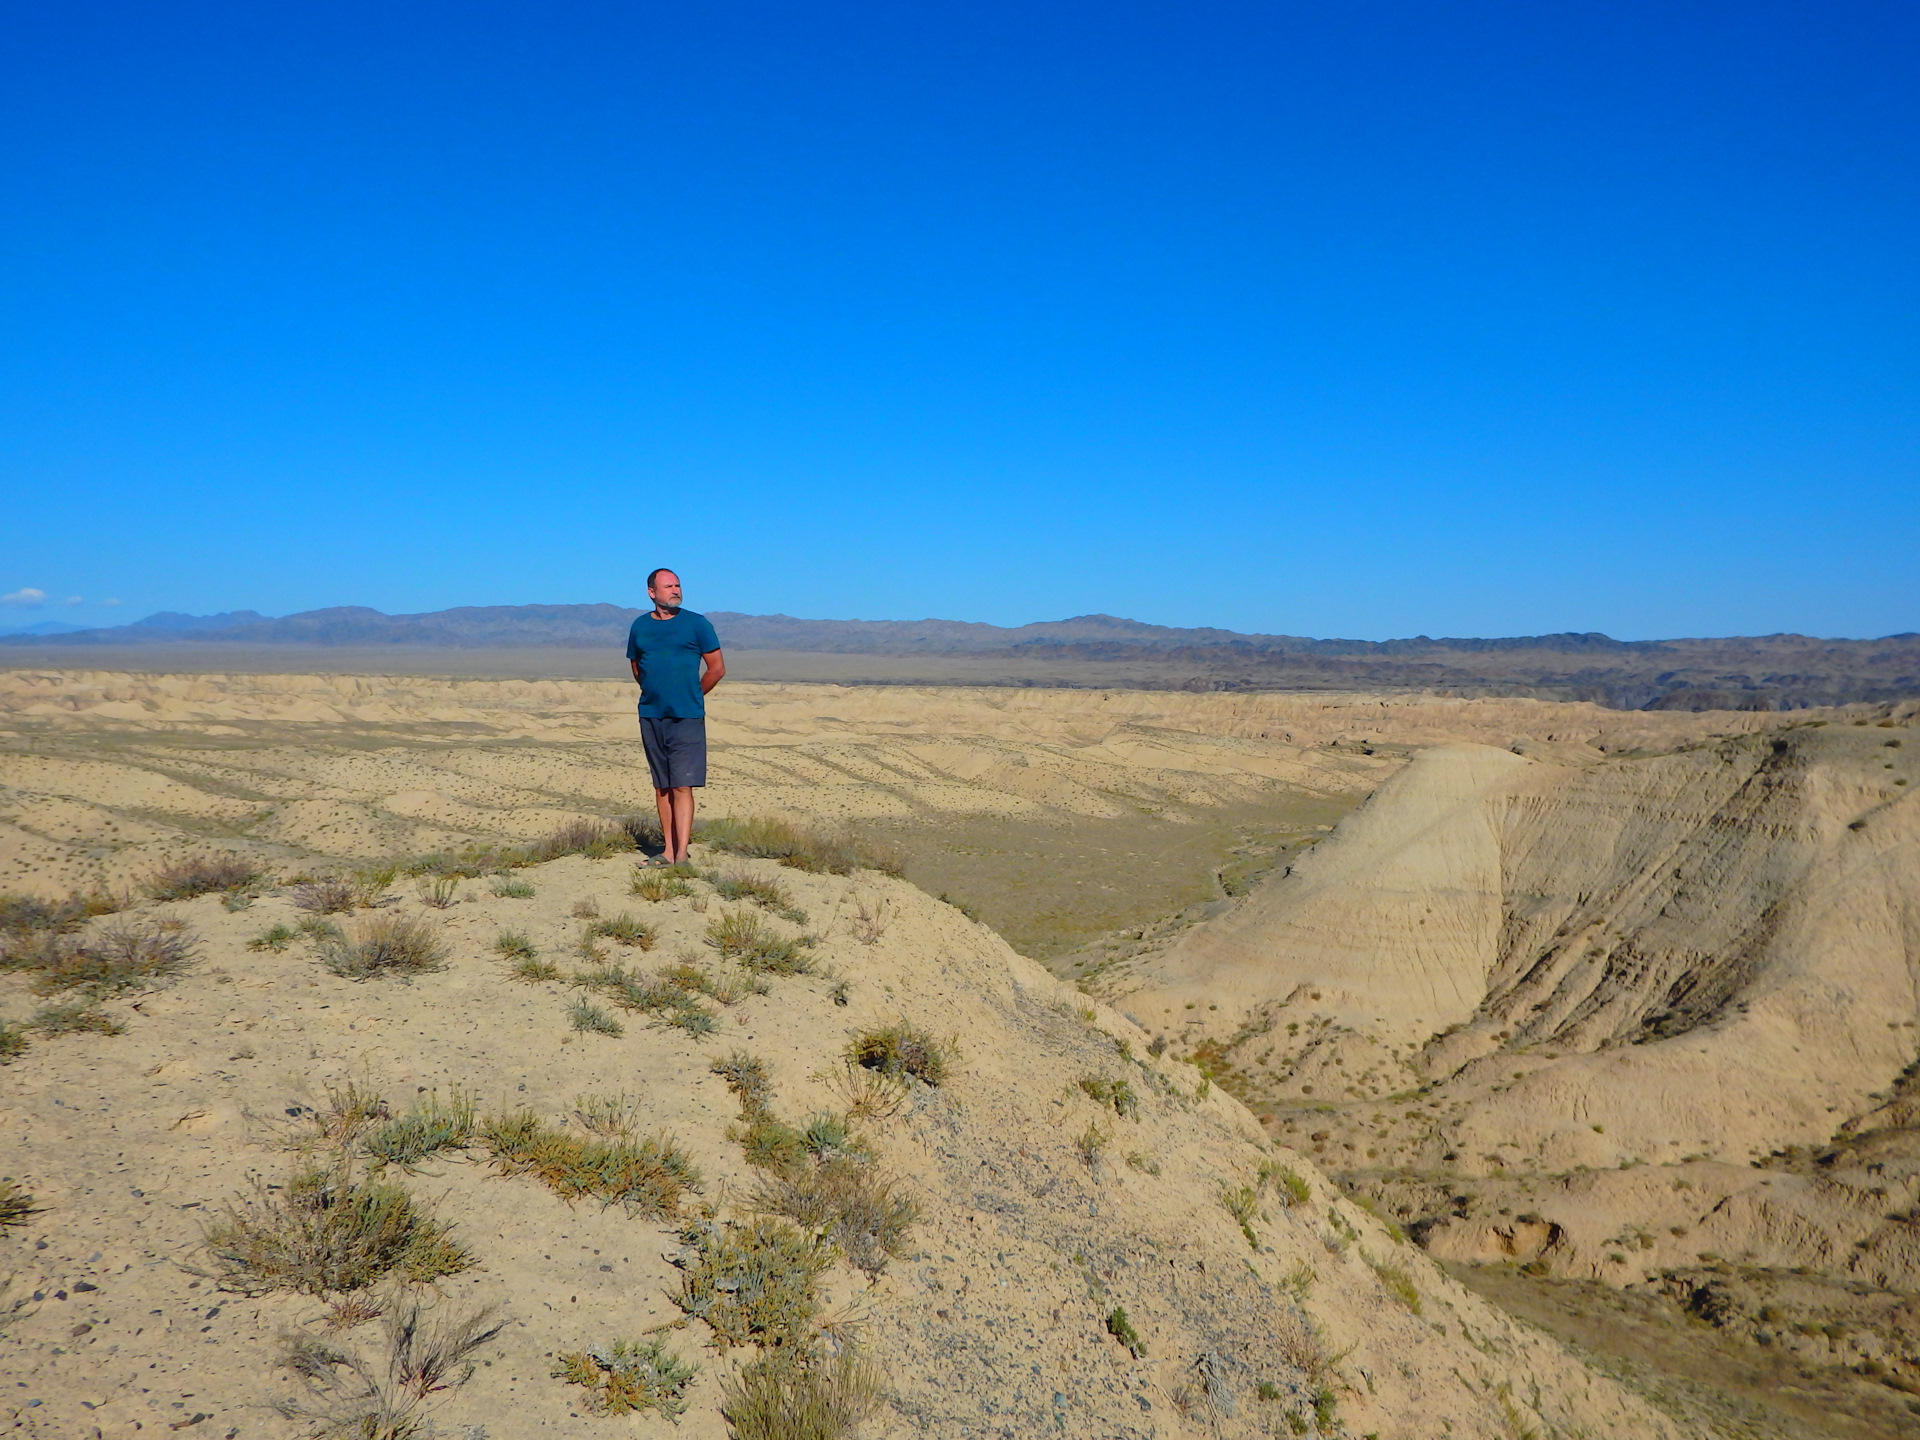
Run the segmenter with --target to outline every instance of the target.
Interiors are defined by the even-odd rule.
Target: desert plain
[[[1777,712],[1642,712],[1530,699],[728,681],[714,701],[712,819],[768,817],[861,847],[799,868],[719,827],[680,877],[634,868],[651,798],[626,685],[612,679],[21,669],[0,671],[0,891],[13,895],[0,1002],[16,1051],[0,1071],[0,1170],[16,1206],[0,1229],[0,1417],[22,1435],[830,1435],[1875,1436],[1920,1429],[1920,904],[1911,702]],[[413,1216],[429,1240],[361,1270],[275,1267],[261,1246],[372,1196]],[[158,899],[155,875],[226,856],[250,879]],[[419,966],[358,964],[395,924],[422,941]],[[130,978],[121,956],[176,957]]]

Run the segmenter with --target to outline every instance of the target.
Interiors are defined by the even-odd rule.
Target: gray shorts
[[[707,759],[705,718],[640,717],[642,737],[653,785],[657,790],[684,787],[705,787]]]

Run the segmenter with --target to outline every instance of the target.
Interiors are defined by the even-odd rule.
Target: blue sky
[[[1908,3],[1402,3],[704,4],[111,4],[9,5],[0,62],[0,469],[8,495],[0,561],[7,624],[196,610],[636,600],[651,565],[679,567],[694,607],[839,617],[1025,621],[1101,610],[1164,623],[1368,638],[1600,629],[1623,637],[1780,631],[1866,636],[1920,628],[1920,75],[1920,10]]]

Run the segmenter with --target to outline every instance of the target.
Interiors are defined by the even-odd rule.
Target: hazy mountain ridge
[[[1214,690],[1434,689],[1592,700],[1615,708],[1766,709],[1894,700],[1920,694],[1920,635],[1909,633],[1873,639],[1827,639],[1798,635],[1622,641],[1594,632],[1488,638],[1422,636],[1376,641],[1240,633],[1211,627],[1169,627],[1098,614],[1012,627],[937,619],[906,621],[825,620],[716,611],[708,612],[728,649],[885,656],[989,656],[1135,667],[1125,678],[1062,670],[1058,684]],[[364,606],[333,607],[273,618],[245,610],[203,617],[164,611],[128,625],[57,635],[0,635],[0,646],[192,644],[538,649],[618,647],[639,609],[603,603],[467,607],[392,616]]]

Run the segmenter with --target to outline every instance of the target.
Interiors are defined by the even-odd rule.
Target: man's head
[[[682,607],[682,585],[676,573],[667,568],[657,568],[650,573],[647,579],[647,591],[658,611],[672,613]]]

